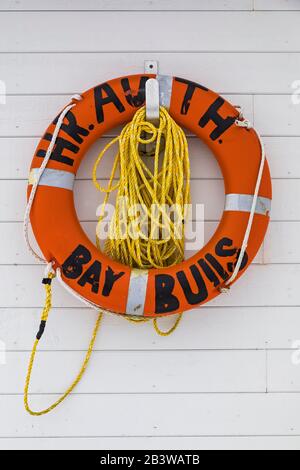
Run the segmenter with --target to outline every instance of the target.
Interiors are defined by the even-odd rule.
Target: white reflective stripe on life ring
[[[254,196],[246,194],[227,194],[225,198],[225,206],[224,211],[232,211],[251,212],[253,201]],[[258,196],[257,201],[255,212],[256,214],[265,215],[269,215],[271,210],[271,199]]]
[[[143,316],[144,312],[144,308],[146,297],[147,286],[148,280],[148,270],[136,269],[132,269],[129,286],[126,310],[126,314],[137,316]]]
[[[75,175],[72,173],[65,171],[46,168],[43,173],[39,181],[39,185],[44,186],[48,186],[61,188],[69,190],[73,190]],[[29,185],[33,185],[36,181],[39,173],[39,168],[34,168],[30,170],[29,179]]]
[[[159,84],[159,104],[167,109],[171,108],[170,107],[171,98],[172,90],[173,78],[172,76],[162,75],[157,75],[156,78]]]

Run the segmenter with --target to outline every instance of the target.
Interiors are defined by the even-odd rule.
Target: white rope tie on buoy
[[[258,196],[263,174],[264,166],[266,158],[265,149],[260,135],[253,127],[250,121],[237,119],[235,122],[236,126],[248,129],[252,129],[255,131],[259,141],[261,149],[261,160],[256,183],[251,209],[245,233],[240,252],[233,272],[229,279],[225,283],[225,287],[220,288],[220,293],[228,293],[231,285],[236,278],[240,270],[247,247],[254,219]]]
[[[57,121],[52,137],[45,156],[37,174],[36,178],[32,186],[31,192],[27,203],[24,216],[23,231],[24,236],[27,247],[30,253],[39,261],[43,263],[48,263],[45,259],[38,254],[32,246],[29,237],[29,222],[30,214],[36,193],[40,180],[49,161],[57,139],[58,135],[64,119],[66,114],[77,104],[73,103],[66,106],[61,113]],[[76,94],[71,97],[71,101],[79,101],[83,99],[80,94]]]

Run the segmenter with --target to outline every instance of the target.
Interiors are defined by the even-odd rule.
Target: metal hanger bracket
[[[159,81],[155,78],[150,78],[146,81],[145,90],[146,112],[146,120],[156,125],[159,121],[160,93],[159,88]],[[158,71],[158,62],[153,60],[145,60],[144,65],[144,69],[145,73],[149,74],[153,74],[157,75]]]

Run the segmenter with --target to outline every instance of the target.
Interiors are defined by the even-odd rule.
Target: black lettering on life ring
[[[78,284],[83,287],[84,287],[87,282],[91,285],[91,289],[93,293],[98,293],[99,289],[99,283],[102,266],[100,262],[96,260],[93,263],[83,274],[78,281]]]
[[[76,119],[75,115],[73,114],[71,110],[66,114],[65,119],[67,119],[68,123],[63,123],[60,128],[74,140],[78,143],[82,143],[83,142],[83,138],[81,137],[85,137],[89,135],[89,130],[86,129],[78,125]],[[54,120],[53,124],[57,124],[58,117]]]
[[[233,272],[235,266],[240,253],[239,249],[232,247],[233,243],[231,239],[224,237],[215,245],[215,254],[220,257],[231,257],[235,256],[235,261],[227,263],[228,273],[224,268],[211,253],[207,253],[204,258],[198,259],[198,264],[201,270],[194,264],[189,268],[199,291],[194,292],[184,271],[179,271],[176,275],[184,295],[189,305],[195,305],[204,302],[208,296],[208,292],[206,282],[208,281],[216,287],[229,278],[229,273]],[[173,293],[176,280],[170,275],[165,274],[163,275],[156,275],[155,283],[156,295],[155,297],[156,301],[155,311],[157,314],[162,313],[168,313],[177,310],[180,305],[179,301]],[[248,258],[247,252],[245,253],[240,270],[244,269],[247,264]]]
[[[79,150],[79,146],[74,143],[69,141],[62,137],[58,136],[55,142],[55,146],[52,153],[50,157],[51,160],[54,160],[72,167],[75,160],[70,157],[62,154],[65,149],[69,151],[74,154],[77,154]],[[76,142],[80,144],[83,142],[83,137],[87,137],[90,131],[78,125],[76,119],[75,115],[70,111],[66,114],[65,118],[68,122],[61,125],[61,129]],[[38,149],[36,156],[39,157],[44,158],[47,152],[43,149]],[[52,137],[52,133],[46,133],[43,137],[44,140],[51,141]],[[54,126],[57,122],[58,118],[57,116],[53,122]]]
[[[227,264],[227,268],[229,273],[233,272],[240,254],[241,250],[234,247],[232,249],[233,242],[231,239],[224,237],[224,238],[220,240],[217,244],[215,248],[215,252],[217,256],[222,257],[231,257],[235,256],[235,262],[231,262]],[[240,268],[240,271],[244,269],[246,266],[248,262],[248,256],[247,252],[245,252],[243,258]],[[225,278],[222,279],[226,280]],[[228,248],[225,247],[230,247]]]
[[[210,138],[214,141],[220,137],[228,128],[232,126],[236,119],[237,118],[233,116],[229,116],[225,118],[221,117],[218,113],[218,111],[222,106],[225,102],[224,98],[218,97],[212,105],[208,109],[204,115],[203,115],[199,121],[199,125],[202,129],[207,125],[209,121],[213,121],[217,127],[210,133]]]
[[[240,254],[241,250],[239,248],[236,253],[236,260],[233,262],[227,264],[227,268],[230,273],[232,273],[233,272]],[[246,266],[248,262],[248,255],[246,251],[243,256],[243,257],[239,271],[243,270]]]
[[[236,252],[236,248],[229,248],[233,246],[233,242],[231,239],[224,237],[216,244],[215,248],[215,252],[217,256],[222,257],[229,257],[234,256]]]
[[[105,281],[104,286],[102,291],[102,295],[108,297],[110,294],[112,289],[115,282],[119,279],[125,274],[124,272],[114,273],[114,272],[111,267],[108,267],[105,274]]]
[[[57,137],[54,148],[50,157],[51,160],[54,160],[66,165],[73,166],[74,162],[74,159],[63,154],[63,150],[67,150],[75,154],[77,154],[79,150],[79,147],[73,143],[61,137]],[[36,155],[38,157],[44,158],[46,154],[46,150],[42,149],[38,149]],[[47,132],[43,137],[44,140],[51,141],[53,135]]]
[[[108,83],[104,83],[94,88],[94,96],[96,115],[98,124],[104,122],[104,113],[103,109],[104,105],[111,103],[115,106],[117,110],[121,113],[125,111],[125,107],[124,106],[112,88]],[[104,92],[106,96],[103,96],[103,92]]]
[[[70,279],[76,279],[82,274],[83,270],[83,265],[88,263],[91,259],[91,253],[87,248],[80,244],[64,262],[62,265],[63,274]]]
[[[91,291],[94,293],[98,293],[99,289],[99,285],[102,268],[101,261],[95,260],[84,272],[84,265],[90,262],[92,258],[89,250],[82,245],[78,245],[76,249],[72,253],[64,262],[62,265],[62,269],[64,276],[70,279],[75,279],[79,278],[78,283],[80,286],[84,287],[87,283],[91,285]],[[109,296],[116,281],[122,277],[125,273],[123,272],[115,273],[112,268],[109,265],[105,273],[104,287],[103,285],[102,295],[106,297]]]
[[[190,270],[196,283],[199,292],[194,293],[183,270],[177,273],[177,278],[181,286],[186,299],[190,305],[195,305],[202,302],[207,298],[208,294],[207,288],[204,280],[201,274],[196,265],[190,266]]]
[[[197,292],[194,292],[184,271],[177,272],[176,276],[185,297],[189,305],[195,305],[204,302],[208,296],[208,291],[205,279],[211,283],[216,287],[220,284],[220,280],[217,275],[224,281],[228,279],[229,273],[233,272],[240,253],[239,249],[232,247],[233,243],[231,239],[224,237],[215,245],[215,252],[218,257],[231,257],[235,256],[235,261],[231,262],[227,264],[228,272],[226,272],[222,266],[212,254],[208,253],[205,255],[205,259],[198,260],[199,269],[194,263],[189,268],[197,287]],[[82,245],[78,245],[69,257],[62,263],[62,268],[64,276],[70,279],[75,279],[79,278],[78,284],[83,287],[88,283],[91,287],[92,293],[98,293],[102,267],[101,263],[97,259],[84,271],[84,265],[89,264],[92,258],[90,251]],[[173,293],[176,281],[172,275],[166,274],[159,274],[155,276],[155,314],[169,313],[179,309],[180,305],[179,299]],[[110,294],[114,285],[125,273],[123,272],[115,273],[112,268],[108,266],[105,273],[104,285],[102,291],[102,295],[108,297]],[[248,256],[245,252],[240,270],[244,269],[248,261]],[[203,271],[204,278],[199,268]]]
[[[217,260],[214,256],[209,253],[208,252],[205,256],[206,259],[215,270],[218,274],[224,281],[228,279],[229,275],[228,274],[223,267]]]
[[[124,91],[125,97],[128,104],[133,107],[137,108],[141,106],[145,103],[145,84],[149,77],[143,75],[140,79],[139,88],[137,94],[133,95],[133,93],[130,87],[129,80],[127,77],[121,79],[121,84]]]
[[[199,265],[202,269],[206,276],[212,284],[216,287],[221,284],[219,279],[210,266],[204,259],[201,259],[197,261]]]
[[[180,83],[186,84],[187,86],[186,92],[181,106],[181,114],[186,115],[188,112],[193,95],[196,88],[206,91],[208,91],[209,90],[205,87],[194,82],[184,79],[176,77],[175,76],[175,81],[179,82]]]
[[[179,308],[179,301],[177,297],[172,294],[175,284],[175,279],[170,275],[165,274],[155,275],[155,311],[157,314],[162,313],[171,312]]]

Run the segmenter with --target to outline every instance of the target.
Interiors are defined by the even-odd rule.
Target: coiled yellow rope
[[[184,254],[184,231],[178,233],[178,227],[166,208],[175,204],[177,216],[184,220],[184,210],[190,199],[190,172],[187,143],[185,135],[181,128],[173,120],[165,109],[160,107],[160,126],[156,127],[145,120],[145,108],[140,109],[135,115],[132,122],[125,126],[120,136],[112,140],[100,153],[93,168],[93,181],[97,189],[106,194],[100,213],[98,231],[104,218],[105,210],[110,194],[117,189],[117,197],[116,208],[109,230],[109,235],[104,245],[104,251],[112,258],[130,266],[147,269],[154,267],[158,268],[172,265],[182,261]],[[32,349],[24,389],[24,405],[27,412],[34,416],[45,415],[58,406],[74,389],[81,379],[85,371],[92,352],[103,314],[99,313],[85,358],[77,377],[60,398],[44,410],[34,412],[29,405],[28,395],[33,366],[39,340],[43,334],[52,304],[52,281],[56,274],[50,272],[47,277],[43,279],[46,293],[45,305],[41,317],[40,328]],[[121,225],[124,221],[121,216],[120,200],[126,197],[129,207],[133,207],[139,204],[143,205],[150,235],[146,236],[131,237],[129,232],[125,237],[121,237]],[[107,150],[116,142],[119,142],[119,150],[115,158],[112,171],[107,188],[103,188],[99,183],[96,175],[98,166]],[[152,161],[152,171],[144,161],[140,151],[141,145],[150,145],[154,145],[154,153]],[[162,336],[167,336],[175,330],[181,319],[180,314],[171,328],[165,332],[159,329],[156,318],[153,322],[156,332]],[[142,323],[149,320],[125,316],[126,320],[138,323]],[[165,228],[169,236],[157,238],[153,236],[157,231],[162,234]],[[153,204],[160,209],[159,216],[150,210]],[[118,168],[120,173],[120,182],[113,185]],[[98,235],[96,239],[98,248],[102,249]],[[160,153],[164,146],[164,154],[162,159]]]
[[[135,113],[132,121],[125,126],[120,135],[108,143],[98,156],[93,169],[93,181],[96,188],[106,194],[101,207],[97,230],[97,247],[101,250],[101,243],[99,237],[108,201],[112,192],[117,191],[115,212],[109,226],[108,235],[103,249],[111,258],[129,266],[144,269],[167,267],[182,262],[184,255],[184,232],[182,222],[185,216],[185,207],[190,201],[190,170],[187,141],[184,133],[163,107],[160,108],[160,117],[158,127],[146,121],[145,106]],[[115,158],[107,187],[102,187],[97,179],[97,169],[105,154],[111,146],[118,142],[119,148]],[[133,217],[137,215],[137,206],[143,206],[141,224],[145,221],[147,234],[142,231],[140,226],[135,226],[135,234],[129,231],[125,234],[121,231],[130,226],[128,218],[124,220],[124,199]],[[180,315],[171,329],[166,332],[160,331],[155,318],[154,327],[158,334],[166,336],[174,331],[180,320]],[[154,146],[153,157],[144,157],[141,151],[141,146]],[[175,211],[175,222],[168,211],[168,207],[173,207]],[[138,320],[125,316],[129,321],[142,322],[147,320]],[[120,174],[118,183],[114,183],[118,169]],[[156,237],[158,232],[162,235],[160,238]],[[178,218],[181,224],[175,225]],[[163,237],[164,232],[168,237]]]

